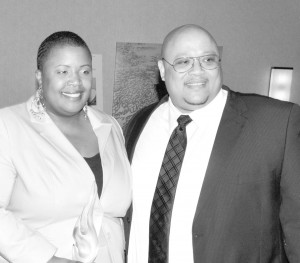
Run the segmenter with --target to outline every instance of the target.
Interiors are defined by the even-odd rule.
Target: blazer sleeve
[[[282,166],[281,185],[281,200],[280,217],[283,233],[285,251],[290,263],[300,262],[300,108],[298,105],[294,105],[291,110],[289,118],[286,136],[286,141],[283,164]]]
[[[0,118],[0,255],[10,262],[17,263],[22,263],[26,262],[35,263],[46,263],[54,255],[56,248],[35,230],[31,228],[22,222],[22,219],[16,217],[13,212],[9,211],[7,208],[9,204],[11,195],[14,190],[14,184],[18,174],[16,168],[14,167],[13,152],[10,146],[10,141],[14,139],[9,137],[9,133],[3,121]]]

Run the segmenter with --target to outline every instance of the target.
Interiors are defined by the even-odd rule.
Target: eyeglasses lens
[[[192,68],[194,64],[194,60],[197,59],[200,61],[201,67],[207,70],[211,70],[217,68],[219,65],[219,60],[218,56],[214,55],[209,55],[211,56],[192,57],[184,58],[179,58],[175,60],[173,64],[175,71],[182,73],[187,71],[191,69]]]

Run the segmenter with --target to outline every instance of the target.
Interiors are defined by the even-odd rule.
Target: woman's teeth
[[[62,94],[69,97],[74,98],[76,98],[80,96],[80,93],[67,93],[63,92]]]

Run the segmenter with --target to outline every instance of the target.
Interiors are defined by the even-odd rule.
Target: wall
[[[117,41],[161,43],[165,34],[175,27],[183,24],[192,23],[200,24],[211,32],[215,37],[219,45],[223,45],[223,59],[224,83],[234,90],[245,92],[253,92],[266,95],[268,91],[270,68],[274,66],[294,67],[291,100],[300,104],[300,4],[299,0],[284,1],[280,0],[166,0],[112,0],[108,1],[100,0],[21,0],[0,0],[0,31],[1,35],[0,48],[0,65],[1,69],[0,78],[0,107],[11,105],[26,100],[34,91],[34,75],[36,64],[36,53],[39,45],[44,38],[55,31],[62,30],[70,30],[76,32],[86,40],[93,53],[99,53],[103,55],[104,95],[104,110],[111,114],[114,78],[115,48]]]

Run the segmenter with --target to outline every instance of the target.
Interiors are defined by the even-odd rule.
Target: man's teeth
[[[188,83],[188,85],[193,86],[197,86],[206,84],[203,82],[198,82],[196,83]]]
[[[76,98],[80,96],[80,93],[67,93],[63,92],[62,94],[69,97]]]

